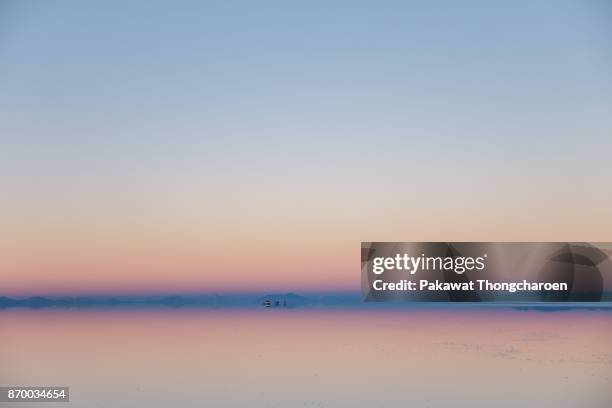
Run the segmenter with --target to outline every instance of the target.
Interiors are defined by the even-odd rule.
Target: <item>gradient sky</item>
[[[612,7],[608,1],[404,2],[374,1],[151,2],[3,1],[0,11],[0,295],[119,292],[358,289],[360,241],[507,240],[612,241]]]

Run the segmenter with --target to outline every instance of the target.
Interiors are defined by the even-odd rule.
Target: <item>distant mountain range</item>
[[[131,303],[126,300],[120,300],[115,298],[99,299],[84,297],[73,297],[49,298],[36,296],[22,299],[17,299],[6,297],[0,297],[0,309],[5,308],[21,307],[32,308],[63,307],[81,307],[104,306],[113,306]]]
[[[456,309],[479,308],[509,308],[521,311],[544,311],[548,312],[574,310],[595,310],[612,312],[612,302],[593,302],[585,303],[569,302],[565,303],[549,302],[514,303],[476,302],[363,302],[360,294],[352,292],[340,292],[338,293],[310,293],[306,295],[300,295],[293,293],[272,293],[264,295],[246,294],[156,295],[110,296],[48,297],[37,296],[18,299],[7,297],[0,297],[0,309],[23,308],[33,309],[56,308],[115,308],[128,309],[151,308],[230,308],[241,309],[266,308],[293,309],[299,308],[322,309],[376,309],[380,310],[391,309],[423,309],[452,308]]]
[[[37,309],[54,307],[59,308],[121,307],[126,308],[161,307],[169,307],[173,308],[188,307],[210,308],[229,307],[246,307],[261,306],[265,300],[278,301],[282,299],[284,307],[293,308],[307,305],[313,302],[309,298],[292,293],[285,294],[270,294],[262,296],[258,295],[240,294],[218,295],[219,294],[194,295],[136,296],[125,296],[103,297],[98,296],[84,297],[44,297],[36,296],[19,299],[7,297],[0,297],[0,309],[17,308],[28,308]]]

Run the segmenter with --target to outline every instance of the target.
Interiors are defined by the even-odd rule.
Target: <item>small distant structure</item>
[[[283,295],[278,296],[274,295],[272,296],[266,297],[262,302],[262,306],[269,308],[287,308],[287,300],[285,296]]]
[[[281,308],[292,309],[303,306],[309,304],[309,300],[301,296],[297,295],[293,293],[277,293],[275,294],[268,294],[258,299],[258,302],[260,302],[261,306],[268,308]]]

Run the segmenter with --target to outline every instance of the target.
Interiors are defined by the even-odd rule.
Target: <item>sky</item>
[[[360,282],[360,241],[612,241],[612,161],[612,5],[605,0],[488,2],[300,1],[105,2],[2,0],[0,12],[0,295],[299,290],[358,290]]]

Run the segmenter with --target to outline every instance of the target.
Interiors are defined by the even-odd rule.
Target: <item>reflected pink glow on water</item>
[[[301,310],[223,311],[201,310],[135,311],[15,311],[0,311],[1,364],[0,385],[66,385],[71,387],[71,406],[279,406],[405,406],[408,402],[421,406],[438,406],[451,403],[455,406],[503,406],[612,407],[612,314],[595,312],[437,311],[308,311]]]

